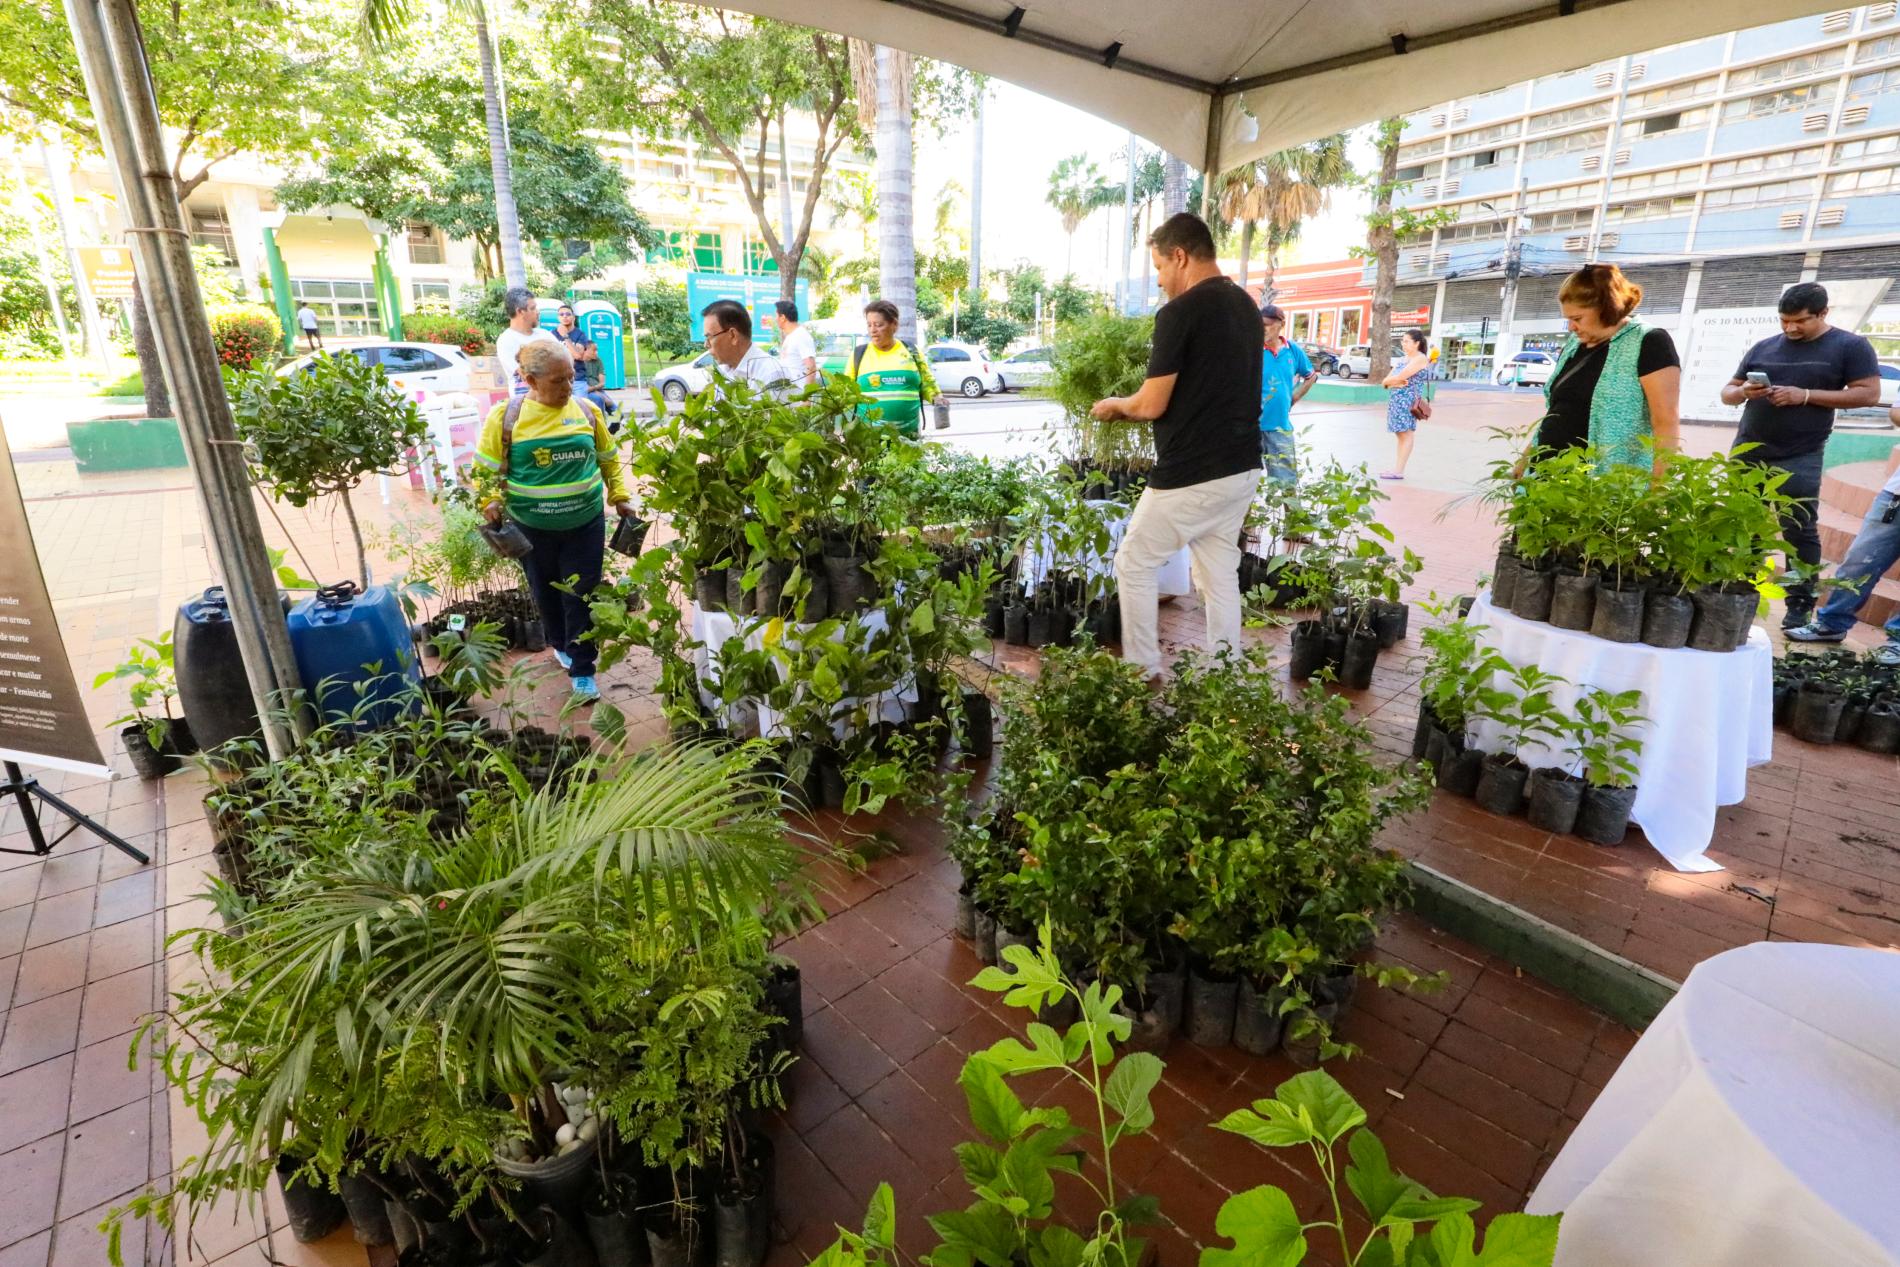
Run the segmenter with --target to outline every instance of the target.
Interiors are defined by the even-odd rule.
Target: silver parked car
[[[712,382],[713,368],[713,355],[707,351],[688,363],[667,368],[654,376],[653,383],[669,402],[678,403],[704,390]]]
[[[997,367],[1002,377],[1005,390],[1047,386],[1054,378],[1053,349],[1046,346],[1023,350],[1002,361]]]
[[[958,342],[943,341],[930,344],[925,351],[939,390],[945,393],[960,392],[965,398],[976,399],[990,392],[1002,392],[1006,381],[990,361],[986,350],[976,345]]]

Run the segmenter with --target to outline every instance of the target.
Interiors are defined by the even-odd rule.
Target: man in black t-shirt
[[[1159,283],[1171,300],[1157,312],[1147,377],[1134,395],[1097,401],[1091,415],[1101,421],[1152,421],[1157,458],[1154,471],[1135,508],[1115,558],[1125,657],[1157,676],[1162,667],[1157,631],[1157,569],[1185,545],[1191,552],[1193,578],[1205,610],[1209,650],[1240,646],[1241,612],[1238,577],[1240,531],[1260,480],[1259,418],[1264,326],[1253,299],[1219,271],[1210,230],[1200,218],[1184,211],[1163,222],[1148,239]]]
[[[1757,343],[1744,357],[1732,381],[1721,392],[1722,402],[1744,408],[1736,444],[1756,446],[1739,455],[1744,460],[1789,472],[1781,491],[1798,500],[1795,509],[1782,521],[1784,531],[1809,575],[1818,570],[1822,557],[1816,517],[1825,450],[1837,409],[1875,406],[1879,396],[1878,360],[1867,338],[1827,324],[1828,294],[1819,284],[1803,283],[1788,288],[1777,305],[1783,333]],[[1789,586],[1783,629],[1805,627],[1813,611],[1816,591],[1810,579]]]

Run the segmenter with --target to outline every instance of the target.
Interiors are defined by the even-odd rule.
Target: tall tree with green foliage
[[[1298,234],[1301,223],[1325,209],[1333,189],[1352,183],[1354,174],[1346,149],[1347,139],[1343,133],[1279,151],[1225,173],[1218,186],[1217,209],[1222,219],[1240,224],[1240,284],[1247,285],[1257,225],[1264,222],[1267,228],[1267,262],[1264,293],[1271,292],[1280,250]]]
[[[1083,153],[1061,159],[1050,173],[1045,201],[1059,214],[1067,239],[1065,276],[1073,273],[1073,245],[1075,232],[1091,213],[1120,199],[1120,192],[1105,180],[1096,164]]]
[[[1366,247],[1354,249],[1353,255],[1374,259],[1375,273],[1369,333],[1369,377],[1376,382],[1389,371],[1392,342],[1390,318],[1395,287],[1400,241],[1456,220],[1455,212],[1443,208],[1423,213],[1395,205],[1395,197],[1411,183],[1397,179],[1400,144],[1406,120],[1394,116],[1377,125],[1376,143],[1380,159],[1379,171],[1371,186],[1372,209],[1367,216],[1368,236]]]
[[[474,69],[451,61],[412,66],[402,77],[368,76],[358,100],[366,126],[330,133],[313,146],[314,172],[280,184],[279,198],[296,212],[327,204],[347,205],[388,223],[417,220],[435,224],[451,236],[475,240],[481,277],[506,276],[506,247],[491,157],[483,138],[467,129],[467,106],[481,89]],[[520,233],[534,244],[541,263],[556,280],[568,282],[596,275],[640,250],[659,246],[662,237],[629,202],[623,174],[587,138],[567,133],[539,103],[516,104],[511,121],[512,189]]]
[[[718,153],[734,168],[762,241],[778,267],[782,298],[792,298],[829,167],[846,145],[860,138],[848,49],[843,37],[761,18],[667,0],[581,0],[555,9],[552,25],[557,63],[573,87],[572,100],[587,105],[589,126],[611,117],[619,125],[654,134],[683,134]],[[801,113],[813,120],[816,131],[809,168],[789,239],[778,224],[776,191],[767,182],[777,156],[787,144],[786,118]],[[617,56],[602,56],[602,36],[616,42]]]
[[[166,129],[173,161],[170,173],[181,203],[210,178],[217,165],[242,151],[280,159],[302,152],[328,110],[334,83],[333,71],[342,34],[321,9],[305,12],[266,0],[142,0],[138,10],[159,117]],[[0,131],[26,143],[48,126],[80,153],[102,153],[98,130],[62,6],[54,0],[10,0],[0,6]],[[150,417],[171,416],[170,400],[142,303],[136,295],[132,306],[133,335]]]

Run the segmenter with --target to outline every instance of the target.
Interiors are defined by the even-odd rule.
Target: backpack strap
[[[866,349],[869,345],[865,343],[859,343],[854,346],[851,361],[851,371],[854,378],[858,375],[860,366]]]
[[[504,500],[508,492],[511,469],[512,447],[514,430],[526,398],[522,396],[513,396],[506,404],[503,412],[501,441],[502,451],[499,467]]]
[[[920,405],[929,403],[924,394],[923,381],[925,376],[922,364],[916,347],[908,341],[901,341],[910,357],[913,367],[917,371],[918,379],[917,388],[920,400]]]

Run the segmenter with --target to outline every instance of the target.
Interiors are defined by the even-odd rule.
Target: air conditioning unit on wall
[[[1799,211],[1789,211],[1781,214],[1778,220],[1778,227],[1786,230],[1797,229],[1801,228],[1805,220],[1805,212]]]

